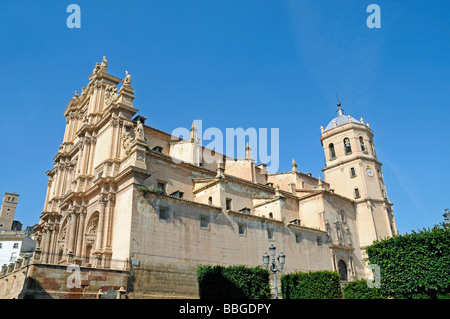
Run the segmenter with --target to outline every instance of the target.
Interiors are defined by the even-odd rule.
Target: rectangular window
[[[355,195],[355,199],[360,198],[360,196],[359,189],[357,188],[354,189]]]
[[[239,223],[238,228],[239,235],[245,235],[245,226],[244,224],[240,224]]]
[[[296,243],[299,244],[301,243],[301,235],[300,234],[296,234],[295,237]]]
[[[351,177],[355,177],[356,175],[355,168],[353,167],[351,167],[350,170]]]
[[[230,198],[226,198],[226,210],[232,210],[232,200]]]
[[[208,228],[208,217],[204,216],[201,216],[200,219],[200,227],[203,228]]]
[[[163,148],[161,146],[157,146],[152,149],[152,150],[159,153],[162,153]]]
[[[158,181],[157,186],[157,192],[160,192],[164,194],[166,193],[166,185],[167,183],[163,181]]]
[[[14,249],[17,249],[19,247],[19,243],[14,243],[13,246]]]
[[[2,243],[0,243],[0,250],[2,247]]]
[[[168,220],[169,218],[169,211],[167,207],[159,207],[159,219],[162,220]]]
[[[268,238],[269,240],[273,239],[274,235],[273,229],[268,229]]]
[[[176,197],[179,198],[183,198],[184,194],[184,193],[178,190],[175,192],[170,194],[170,196]]]
[[[317,242],[318,246],[321,246],[322,244],[322,238],[321,237],[317,237]]]

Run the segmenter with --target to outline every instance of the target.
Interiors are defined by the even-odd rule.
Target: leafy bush
[[[350,282],[344,287],[343,291],[345,299],[386,299],[381,293],[380,288],[370,288],[368,287],[366,279],[362,279],[356,281]]]
[[[164,190],[163,189],[159,187],[155,188],[153,186],[143,185],[139,185],[137,188],[137,190],[141,192],[144,196],[148,194],[149,193],[164,194],[165,194]]]
[[[340,285],[340,279],[338,273],[330,271],[315,271],[313,272],[300,272],[282,275],[281,278],[281,288],[283,299],[342,299],[342,293]]]
[[[395,298],[421,298],[426,295],[429,298],[437,298],[439,293],[444,295],[450,292],[450,229],[442,225],[437,225],[430,229],[424,229],[421,231],[414,231],[410,234],[398,235],[390,238],[375,242],[366,249],[370,264],[375,264],[380,267],[381,283],[381,289],[383,294],[392,296]]]
[[[226,267],[222,266],[200,265],[197,269],[197,275],[199,286],[199,294],[201,299],[270,299],[269,271],[261,267],[232,266]]]

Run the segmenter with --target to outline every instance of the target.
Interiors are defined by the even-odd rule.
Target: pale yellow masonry
[[[130,298],[171,297],[197,297],[198,293],[195,268],[200,264],[244,265],[251,266],[262,265],[262,257],[272,243],[287,256],[284,272],[319,270],[338,271],[343,282],[365,278],[364,248],[374,241],[397,233],[391,203],[388,199],[380,163],[376,155],[373,139],[374,135],[368,124],[345,115],[339,105],[338,116],[322,129],[321,139],[326,161],[322,179],[301,172],[293,159],[291,172],[269,173],[265,163],[255,163],[248,145],[245,158],[232,158],[206,149],[199,143],[195,125],[191,125],[191,139],[184,140],[150,126],[134,105],[134,95],[130,73],[125,72],[124,80],[108,74],[108,62],[106,58],[96,64],[88,84],[72,97],[65,110],[66,126],[60,149],[54,158],[54,166],[48,173],[48,184],[44,205],[36,235],[40,265],[79,265],[83,271],[124,271],[127,275],[125,291]],[[217,160],[207,164],[199,160],[206,150]],[[151,114],[151,106],[145,110]]]

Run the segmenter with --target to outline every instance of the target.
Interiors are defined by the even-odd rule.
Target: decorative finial
[[[297,172],[297,165],[295,161],[295,159],[293,159],[292,162],[292,171]]]
[[[360,122],[363,124],[364,124],[364,120],[361,116]]]
[[[343,115],[343,110],[341,108],[341,104],[339,100],[339,98],[337,92],[336,93],[337,101],[338,111],[337,111],[339,116]]]
[[[222,178],[224,177],[224,173],[225,169],[223,165],[223,163],[218,163],[218,165],[216,169],[216,177],[218,178]]]
[[[246,157],[247,159],[251,159],[252,157],[251,149],[249,143],[250,142],[247,142],[246,147]]]
[[[321,133],[325,132],[324,131],[324,130],[323,126],[320,126]]]
[[[191,142],[196,142],[197,140],[197,129],[195,125],[195,120],[194,120],[191,127]]]

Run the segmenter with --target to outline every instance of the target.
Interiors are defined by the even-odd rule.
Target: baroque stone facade
[[[149,126],[133,105],[134,93],[129,72],[122,80],[107,73],[108,62],[105,57],[101,63],[97,63],[86,87],[73,96],[64,112],[66,128],[61,146],[54,160],[54,168],[48,172],[48,185],[44,207],[36,233],[37,247],[32,263],[37,269],[58,268],[62,274],[67,265],[79,265],[84,286],[77,293],[110,287],[125,290],[129,298],[198,297],[196,266],[200,264],[244,265],[253,266],[262,265],[262,257],[272,243],[286,255],[285,272],[327,269],[340,272],[343,282],[366,277],[366,269],[363,262],[364,248],[374,240],[393,235],[396,231],[391,202],[387,198],[380,163],[377,158],[373,142],[373,132],[367,124],[344,115],[339,105],[338,116],[322,131],[321,138],[326,158],[323,180],[301,172],[293,160],[291,172],[269,173],[264,163],[256,165],[248,146],[245,158],[231,158],[208,150],[199,144],[195,124],[191,128],[191,139],[184,140]],[[90,272],[115,273],[98,285],[88,279]],[[42,291],[63,293],[64,279],[59,288],[46,289],[42,274],[35,279]],[[205,151],[216,160],[209,163],[198,160]],[[122,278],[108,283],[108,278]]]

